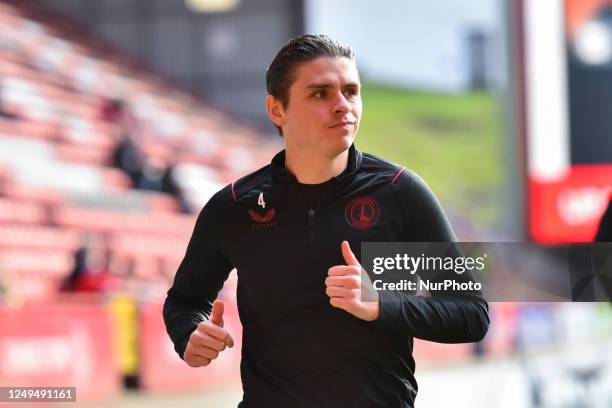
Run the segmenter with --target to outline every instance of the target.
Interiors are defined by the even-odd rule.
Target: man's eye
[[[349,89],[345,91],[345,94],[350,97],[358,95],[358,93],[356,89]]]
[[[313,96],[317,98],[321,98],[325,97],[325,92],[323,91],[319,91],[313,94]]]

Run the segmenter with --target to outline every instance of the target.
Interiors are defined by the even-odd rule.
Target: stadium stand
[[[0,2],[0,109],[3,113],[0,119],[0,244],[3,268],[12,271],[14,284],[22,289],[32,285],[31,275],[51,276],[56,280],[32,290],[19,291],[22,297],[46,298],[57,290],[58,279],[66,277],[74,266],[72,256],[79,248],[82,235],[99,234],[109,237],[111,256],[135,263],[139,277],[168,277],[170,266],[178,266],[195,222],[195,215],[211,195],[224,184],[267,161],[276,146],[223,112],[217,111],[192,96],[174,87],[74,24],[26,2]],[[113,156],[118,145],[129,135],[143,161],[174,159],[171,177],[179,189],[180,197],[154,188],[150,191],[138,189],[132,175],[114,165]]]
[[[199,211],[214,192],[241,175],[266,163],[279,146],[233,117],[211,107],[148,70],[73,23],[37,7],[35,2],[0,1],[0,315],[5,329],[0,334],[0,359],[14,362],[0,367],[0,382],[15,381],[21,384],[73,384],[78,388],[80,401],[109,398],[120,392],[122,386],[164,389],[178,386],[190,388],[238,376],[239,346],[205,378],[197,377],[175,354],[161,322],[161,304],[185,251]],[[91,350],[57,364],[34,350],[50,341],[66,350]],[[220,295],[233,300],[237,277],[234,272]],[[19,359],[12,358],[11,344],[33,344]],[[239,331],[238,313],[229,306],[225,322]]]

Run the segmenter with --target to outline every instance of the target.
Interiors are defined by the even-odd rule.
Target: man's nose
[[[350,112],[352,109],[352,107],[348,101],[345,97],[340,91],[337,95],[334,105],[333,110],[334,113],[339,114],[344,114]]]

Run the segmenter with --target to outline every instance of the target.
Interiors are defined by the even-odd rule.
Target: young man
[[[240,407],[412,407],[417,391],[412,354],[412,337],[448,343],[479,341],[485,336],[489,323],[487,303],[478,294],[426,297],[391,292],[369,293],[369,300],[362,292],[361,270],[358,260],[361,242],[416,241],[455,241],[455,236],[437,200],[423,181],[409,170],[357,150],[353,144],[361,116],[360,81],[352,51],[327,37],[307,35],[295,38],[280,50],[267,71],[267,112],[284,139],[286,149],[273,157],[271,164],[235,182],[215,194],[200,213],[184,259],[179,268],[164,307],[165,323],[179,355],[192,367],[209,365],[234,340],[222,324],[223,302],[215,300],[232,267],[238,270],[237,302],[243,329],[241,372],[244,394]]]

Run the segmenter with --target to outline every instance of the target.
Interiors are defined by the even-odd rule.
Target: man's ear
[[[285,122],[284,113],[284,109],[280,100],[275,97],[271,95],[267,95],[266,100],[266,108],[267,114],[270,119],[276,126],[281,127]]]

